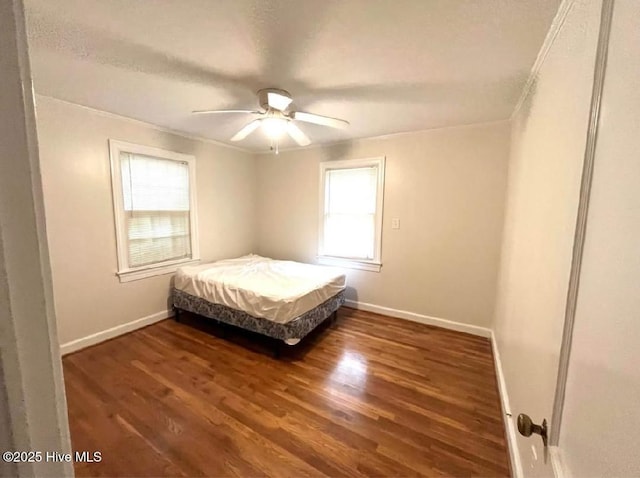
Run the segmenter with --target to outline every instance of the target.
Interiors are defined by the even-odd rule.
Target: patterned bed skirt
[[[176,309],[183,310],[245,329],[254,332],[285,341],[297,341],[307,335],[321,323],[328,318],[345,303],[344,291],[340,292],[318,306],[295,319],[285,324],[276,323],[267,319],[254,317],[244,312],[218,304],[211,303],[202,298],[196,297],[177,289],[172,288],[172,304]]]

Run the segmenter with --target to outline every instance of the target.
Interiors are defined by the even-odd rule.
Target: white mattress
[[[287,323],[324,302],[345,288],[346,276],[338,270],[330,267],[313,265],[289,261],[279,261],[251,254],[242,257],[194,266],[181,267],[176,273],[174,287],[191,295],[244,312],[255,317],[267,319],[279,323]]]

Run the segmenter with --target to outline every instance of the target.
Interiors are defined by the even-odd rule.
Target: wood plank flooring
[[[182,324],[169,319],[63,358],[73,448],[77,451],[101,451],[102,462],[76,464],[77,476],[266,476],[289,477],[314,476],[509,476],[509,466],[490,344],[487,339],[342,307],[334,326],[322,326],[297,348],[288,348],[280,360],[272,357],[266,341],[238,330],[224,332],[210,321],[186,314]]]

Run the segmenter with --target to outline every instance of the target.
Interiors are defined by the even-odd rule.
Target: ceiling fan
[[[257,91],[259,103],[263,111],[241,110],[197,110],[192,112],[196,114],[242,113],[254,115],[256,119],[246,125],[232,137],[230,141],[241,141],[261,126],[271,141],[271,149],[278,153],[278,141],[286,132],[299,146],[307,146],[312,142],[308,137],[294,122],[299,121],[335,128],[343,129],[349,126],[349,122],[345,120],[298,111],[288,109],[293,101],[291,95],[285,90],[273,88],[268,88]]]

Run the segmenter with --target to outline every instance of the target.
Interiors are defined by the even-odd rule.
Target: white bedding
[[[345,288],[346,276],[338,270],[330,267],[313,265],[289,261],[279,261],[251,254],[243,257],[194,266],[181,267],[176,274],[174,287],[191,295],[244,312],[255,317],[267,319],[279,323],[287,323],[324,302]]]

